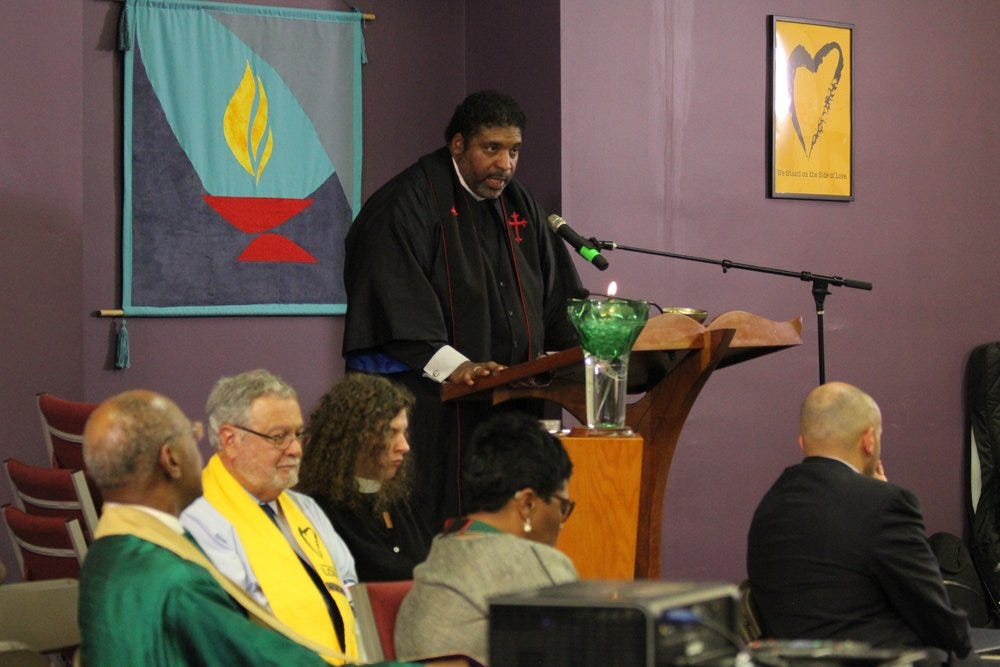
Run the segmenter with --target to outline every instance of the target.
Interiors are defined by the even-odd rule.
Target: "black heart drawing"
[[[839,83],[844,63],[843,52],[838,42],[830,42],[823,46],[813,58],[801,44],[795,47],[788,59],[786,77],[790,97],[789,102],[792,123],[804,152],[808,158],[822,132],[826,116],[830,109],[831,103]],[[832,77],[815,132],[812,136],[808,148],[799,123],[795,103],[794,83],[796,71],[800,66],[815,74],[823,61],[834,49],[837,53],[838,60],[833,77]]]

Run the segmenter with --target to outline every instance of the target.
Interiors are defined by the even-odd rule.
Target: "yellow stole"
[[[341,613],[344,623],[345,647],[340,646],[325,601],[283,533],[261,508],[258,503],[225,468],[218,456],[213,454],[202,474],[204,496],[234,527],[245,551],[250,565],[275,616],[304,636],[338,654],[345,654],[355,661],[359,657],[353,612],[331,556],[313,526],[287,493],[283,492],[278,496],[278,503],[299,547],[323,582]]]
[[[246,612],[250,619],[287,637],[291,640],[318,654],[330,664],[340,665],[351,659],[342,653],[333,651],[308,639],[281,621],[259,604],[242,589],[222,574],[199,548],[190,541],[144,511],[131,507],[118,505],[105,507],[95,532],[95,539],[115,535],[132,535],[172,552],[181,558],[204,568],[219,584]]]

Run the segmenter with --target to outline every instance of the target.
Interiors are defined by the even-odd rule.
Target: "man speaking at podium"
[[[418,399],[411,422],[411,442],[416,474],[414,507],[421,509],[436,532],[444,518],[460,514],[458,475],[462,448],[474,426],[493,410],[482,401],[465,401],[458,405],[440,403],[440,382],[473,383],[511,366],[578,343],[565,311],[566,299],[585,295],[567,249],[546,225],[546,214],[528,190],[515,177],[526,116],[512,97],[491,90],[469,95],[456,109],[445,131],[446,146],[422,158],[384,185],[366,202],[347,235],[344,277],[348,298],[343,350],[348,370],[382,374],[408,387]]]

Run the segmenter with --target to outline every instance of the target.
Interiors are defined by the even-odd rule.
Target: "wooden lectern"
[[[619,442],[608,442],[609,435],[591,432],[582,434],[594,442],[577,442],[577,433],[564,440],[574,462],[573,492],[578,501],[577,512],[565,528],[559,546],[571,557],[585,578],[627,578],[628,555],[615,554],[610,561],[605,549],[620,550],[634,544],[633,577],[654,579],[659,577],[664,495],[672,459],[683,425],[700,391],[714,370],[800,344],[801,318],[778,323],[744,311],[732,311],[716,317],[707,327],[684,315],[668,312],[649,319],[633,346],[629,364],[629,394],[645,394],[627,407],[626,422],[642,439],[625,437]],[[442,401],[457,400],[488,391],[492,405],[524,397],[541,398],[558,404],[585,425],[586,421],[586,399],[582,373],[583,352],[578,346],[509,368],[472,386],[447,384],[442,387]],[[610,522],[600,515],[600,506],[610,498],[619,498],[630,507],[615,510],[617,518]],[[619,468],[611,477],[620,488],[607,488],[608,469]],[[638,494],[627,485],[631,475],[638,479]],[[585,514],[599,525],[586,526]],[[593,496],[592,511],[582,511]],[[599,544],[592,543],[595,534],[603,536]]]

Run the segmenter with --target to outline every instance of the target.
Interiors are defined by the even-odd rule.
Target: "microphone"
[[[571,228],[563,218],[556,214],[551,214],[548,218],[549,225],[553,232],[561,237],[585,259],[601,271],[606,270],[609,265],[608,261],[601,255],[599,251],[591,246],[589,241],[581,236]]]

